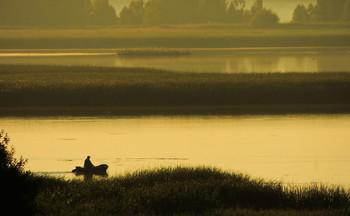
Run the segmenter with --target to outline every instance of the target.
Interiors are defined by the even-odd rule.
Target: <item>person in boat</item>
[[[88,170],[92,170],[94,167],[94,166],[90,160],[90,156],[87,156],[87,157],[84,163],[84,169]]]

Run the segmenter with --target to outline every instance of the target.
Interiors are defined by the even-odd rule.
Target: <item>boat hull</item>
[[[106,164],[101,164],[101,165],[93,167],[92,169],[86,169],[82,167],[78,166],[76,166],[76,168],[72,170],[73,173],[80,174],[91,174],[102,175],[106,175],[107,173],[108,165]]]

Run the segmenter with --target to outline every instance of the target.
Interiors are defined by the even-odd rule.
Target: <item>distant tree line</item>
[[[251,8],[246,8],[246,0],[134,0],[117,15],[115,9],[110,5],[109,0],[0,0],[0,26],[48,26],[52,27],[63,26],[78,26],[131,25],[193,24],[204,23],[250,23],[254,26],[260,26],[260,27],[276,25],[279,21],[279,17],[273,12],[263,6],[263,0],[256,0]],[[317,0],[315,4],[310,4],[306,6],[302,4],[298,4],[295,9],[293,15],[293,22],[299,23],[316,22],[329,22],[350,21],[350,0]]]
[[[279,21],[279,17],[270,10],[263,7],[263,0],[256,0],[251,9],[246,9],[246,0],[234,0],[230,1],[222,0],[150,0],[146,1],[140,0],[133,0],[128,7],[123,8],[119,15],[118,23],[122,25],[148,25],[171,24],[186,24],[209,23],[248,23],[252,22],[253,25],[264,26],[276,25]]]
[[[252,8],[246,10],[246,0],[240,0],[144,0],[133,0],[128,6],[123,8],[118,17],[114,8],[110,5],[109,0],[0,0],[0,26],[45,26],[54,27],[61,26],[118,25],[148,25],[202,23],[251,23],[258,26],[267,26],[277,24],[279,20],[278,16],[270,10],[264,8],[262,0],[256,0]]]
[[[0,25],[15,26],[74,26],[97,25],[111,25],[117,23],[117,18],[115,10],[109,3],[108,0],[0,0]]]
[[[293,22],[299,23],[316,22],[333,22],[346,21],[350,21],[350,0],[317,0],[316,4],[310,4],[306,6],[302,4],[298,4],[295,9],[293,13]]]

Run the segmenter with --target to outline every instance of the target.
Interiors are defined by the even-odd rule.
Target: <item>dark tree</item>
[[[254,16],[256,13],[264,8],[263,5],[263,0],[255,0],[251,9],[251,14],[254,18]]]
[[[245,7],[245,0],[233,0],[228,6],[227,12],[227,16],[228,22],[233,23],[240,23],[245,21],[245,12],[246,14]]]
[[[198,9],[198,14],[199,22],[204,23],[210,22],[221,23],[225,21],[226,15],[226,11],[227,5],[226,0],[202,0],[199,2]]]
[[[228,6],[226,0],[150,0],[145,3],[144,10],[144,23],[149,25],[170,24],[200,23],[209,23],[207,22],[219,23],[228,22]],[[235,12],[241,9],[234,6],[237,6],[231,3],[231,7],[230,11],[232,16],[236,16]],[[237,0],[233,2],[246,2],[243,0]],[[231,16],[231,20],[233,19]]]
[[[201,0],[150,0],[145,3],[144,23],[148,25],[169,24],[179,24],[192,23],[196,23],[200,22],[198,17],[199,13],[198,11]],[[212,0],[215,1],[217,0]]]
[[[9,148],[10,138],[9,138],[7,133],[5,133],[3,129],[0,132],[0,170],[13,170],[19,174],[23,174],[24,172],[24,167],[27,161],[21,157],[18,159],[14,157],[15,151],[14,147]]]
[[[312,3],[310,3],[307,8],[307,10],[309,17],[309,21],[312,22],[316,22],[317,20],[316,14],[315,7]]]
[[[350,21],[350,0],[346,0],[344,7],[344,11],[342,19],[344,20],[342,21]]]
[[[263,28],[267,27],[271,27],[276,26],[279,22],[279,17],[275,13],[268,9],[262,9],[258,11],[257,11],[253,17],[251,22],[252,26],[257,27],[263,27]]]
[[[298,4],[293,13],[293,16],[292,21],[296,23],[304,23],[309,21],[310,19],[309,13],[306,7],[302,4]]]
[[[115,9],[111,6],[108,0],[94,0],[93,3],[93,9],[92,20],[92,24],[97,25],[113,25],[117,23],[117,18]]]
[[[317,0],[317,2],[315,6],[315,12],[316,20],[322,22],[334,22],[339,21],[342,17],[344,13],[344,9],[345,1],[347,0]]]
[[[120,13],[119,16],[118,23],[124,25],[138,25],[143,24],[144,10],[144,4],[143,0],[133,0],[129,5],[129,7],[124,7]]]
[[[15,151],[13,147],[9,148],[10,139],[7,134],[6,135],[3,130],[0,133],[0,180],[1,192],[0,201],[1,211],[6,214],[13,215],[34,215],[36,211],[35,200],[37,193],[37,186],[30,176],[30,173],[24,171],[24,166],[26,162],[23,158],[17,159],[14,156]]]

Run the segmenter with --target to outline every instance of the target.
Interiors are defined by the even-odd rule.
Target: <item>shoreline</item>
[[[98,215],[233,215],[308,215],[314,216],[319,215],[344,215],[348,213],[349,191],[339,186],[329,186],[319,185],[288,187],[283,187],[280,182],[252,177],[244,174],[224,171],[216,168],[198,167],[176,167],[174,168],[163,168],[137,171],[121,176],[99,179],[73,180],[69,181],[47,176],[31,176],[32,180],[40,183],[38,189],[39,193],[35,200],[39,212],[46,214],[77,215],[91,214]]]
[[[195,73],[175,72],[145,68],[118,68],[79,66],[58,66],[0,65],[0,116],[57,116],[61,115],[74,116],[85,116],[166,115],[233,115],[288,114],[338,114],[350,114],[350,99],[348,95],[350,88],[350,73],[343,72],[313,73],[280,73],[246,74]]]
[[[227,115],[234,116],[257,115],[304,115],[313,114],[317,115],[350,114],[350,104],[298,104],[294,105],[248,105],[226,106],[158,106],[126,107],[0,107],[0,117],[57,117],[61,116],[76,117],[90,117],[135,116],[194,116],[198,115],[203,116],[223,116]]]
[[[350,46],[350,35],[321,35],[319,36],[282,36],[277,39],[273,36],[243,37],[245,36],[230,36],[194,38],[189,36],[175,39],[167,37],[147,38],[80,38],[5,38],[0,36],[0,49],[55,49],[59,48],[64,49],[97,49],[120,48],[154,48],[158,47],[171,48],[224,48],[275,47],[303,47],[307,46],[312,47],[337,47]]]
[[[333,24],[327,25],[321,24],[311,25],[283,24],[275,28],[253,28],[249,26],[242,26],[215,24],[207,25],[191,25],[137,26],[110,27],[100,28],[81,28],[77,29],[67,28],[59,28],[55,29],[45,28],[38,28],[34,29],[26,28],[0,28],[0,49],[16,49],[52,49],[57,48],[61,49],[98,48],[149,48],[153,47],[174,48],[233,48],[256,47],[298,47],[309,46],[311,47],[324,46],[328,47],[333,46],[341,47],[346,46],[350,46],[350,33],[348,29],[349,24]]]

